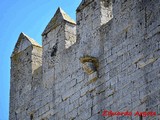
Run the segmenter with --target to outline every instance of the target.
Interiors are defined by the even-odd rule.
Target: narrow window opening
[[[58,47],[58,43],[56,43],[53,47],[52,49],[51,56],[52,57],[56,56],[56,54]]]
[[[18,120],[16,111],[15,114],[15,119]]]
[[[33,114],[30,115],[30,120],[33,120]]]

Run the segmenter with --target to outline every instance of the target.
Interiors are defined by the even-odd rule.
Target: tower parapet
[[[56,63],[61,61],[56,61],[58,55],[64,51],[64,50],[68,48],[73,44],[76,42],[76,23],[60,8],[58,8],[53,18],[52,18],[47,26],[44,31],[42,35],[43,53],[43,79],[45,84],[51,85],[49,81],[47,82],[45,81],[49,78],[50,78],[54,79],[53,74],[47,75],[49,74],[44,74],[49,72],[54,72],[54,66]],[[51,81],[53,81],[52,79]]]
[[[68,48],[69,47],[76,42],[76,37],[75,39],[76,31],[76,25],[75,21],[70,18],[61,8],[58,8],[54,16],[50,21],[46,27],[43,33],[42,32],[43,42],[44,45],[49,42],[51,42],[51,41],[55,43],[57,42],[62,44],[63,48],[61,46],[60,50],[61,49],[60,51],[64,49],[64,48]]]
[[[97,54],[95,51],[93,54],[92,50],[96,47],[97,48],[98,46],[96,45],[99,45],[100,37],[98,29],[104,24],[111,20],[112,16],[112,0],[83,0],[77,9],[77,41],[81,42],[80,43],[80,48],[81,48],[83,52],[82,54],[91,54],[96,56],[99,54],[100,50],[97,50]],[[87,51],[90,49],[92,51]]]
[[[74,21],[59,8],[56,13],[47,26],[42,35],[43,39],[43,73],[41,70],[41,47],[30,38],[22,33],[19,38],[11,58],[12,62],[11,67],[11,79],[10,114],[10,120],[55,120],[72,120],[76,119],[89,120],[95,120],[112,119],[103,113],[107,111],[125,111],[127,110],[136,113],[138,109],[139,112],[152,111],[159,114],[160,102],[159,97],[160,99],[160,80],[159,82],[160,74],[160,43],[159,38],[160,34],[159,17],[156,16],[160,14],[159,6],[160,1],[148,0],[135,1],[127,0],[113,0],[113,7],[114,17],[111,21],[112,15],[112,0],[83,0],[77,10],[77,42],[75,45],[76,37],[76,25]],[[111,116],[115,119],[154,119],[158,118],[158,116]]]
[[[77,35],[83,36],[86,32],[86,34],[92,33],[91,32],[96,30],[102,25],[108,22],[112,17],[112,0],[82,0],[82,1],[78,8],[77,9]]]
[[[28,110],[29,104],[32,104],[33,96],[34,98],[33,94],[39,86],[40,85],[36,83],[40,83],[41,79],[41,75],[42,55],[42,47],[31,38],[26,35],[23,33],[21,33],[16,44],[13,52],[11,58],[11,82],[10,87],[11,85],[10,92],[10,119],[25,119],[29,118],[31,111],[32,113],[32,109],[31,109]],[[22,114],[28,114],[28,115],[29,116],[22,116]]]

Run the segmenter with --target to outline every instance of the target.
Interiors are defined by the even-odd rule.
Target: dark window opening
[[[53,47],[52,49],[51,56],[52,57],[56,56],[57,49],[58,47],[58,43],[56,43]]]
[[[30,115],[30,120],[33,120],[33,114]]]

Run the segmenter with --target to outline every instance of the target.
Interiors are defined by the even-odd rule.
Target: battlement
[[[73,20],[59,7],[56,12],[54,16],[50,21],[46,27],[43,33],[42,32],[42,36],[47,34],[48,33],[53,29],[54,29],[65,21],[71,23],[75,25],[76,24],[74,20]]]
[[[55,14],[48,24],[44,30],[42,34],[42,38],[44,50],[45,50],[45,45],[49,43],[53,44],[52,47],[55,45],[58,45],[59,42],[59,50],[57,50],[58,52],[70,47],[72,45],[78,41],[80,36],[79,32],[81,33],[81,36],[86,36],[82,34],[85,33],[90,34],[89,32],[85,32],[85,29],[82,28],[84,26],[89,26],[86,29],[87,31],[97,31],[101,25],[107,22],[112,18],[111,7],[111,1],[107,1],[107,3],[105,1],[101,1],[87,0],[89,1],[83,0],[77,9],[77,22],[78,24],[76,26],[76,22],[71,18],[60,8],[58,8]],[[34,40],[23,33],[21,33],[19,37],[18,41],[15,47],[13,54],[16,53],[19,46],[21,37],[26,37],[30,43],[25,42],[23,48],[22,45],[19,47],[22,47],[20,51],[23,51],[27,45],[27,48],[30,44],[41,47],[34,41]],[[102,16],[107,12],[110,12],[106,14],[109,14],[106,22],[101,23],[102,22],[98,20],[104,17]],[[85,9],[91,9],[93,12],[95,8],[97,17],[95,15],[93,19],[92,16],[96,13],[93,13],[88,11],[89,14],[87,15]],[[83,43],[83,40],[87,42],[87,35],[84,40],[84,38],[82,38],[81,43]],[[105,13],[102,12],[104,12],[104,8],[102,7],[105,7],[107,6],[107,8]],[[100,24],[95,24],[96,20]],[[96,25],[100,26],[96,29],[95,25]],[[46,49],[52,49],[50,45],[50,47]],[[84,18],[87,16],[88,18],[89,19]],[[90,28],[91,26],[91,29],[89,30],[88,28]],[[84,29],[81,32],[80,30]],[[85,23],[89,23],[88,25]],[[91,24],[93,25],[90,26],[90,23]],[[82,25],[79,24],[82,23]],[[90,38],[92,36],[91,34]],[[108,6],[106,5],[107,4],[108,4]],[[76,33],[77,30],[77,34]],[[60,38],[60,42],[59,40]]]
[[[34,46],[41,47],[37,42],[25,34],[23,33],[21,33],[16,44],[13,52],[11,56],[13,57],[14,55],[22,51],[23,51],[30,46]]]
[[[143,0],[139,1],[124,0],[120,1],[116,0],[83,0],[76,11],[76,23],[60,8],[58,8],[55,14],[46,27],[42,34],[42,47],[35,42],[34,40],[23,33],[20,34],[14,50],[11,57],[11,71],[10,120],[22,119],[33,120],[74,120],[78,119],[87,120],[96,120],[111,119],[111,118],[102,114],[104,110],[121,111],[126,111],[126,110],[134,112],[138,110],[141,112],[147,110],[156,111],[159,115],[160,101],[159,89],[160,83],[159,79],[160,55],[159,32],[160,10],[159,12],[160,1]],[[143,119],[143,116],[114,116],[115,119],[125,119],[132,120]],[[154,119],[150,116],[147,116],[146,119]]]

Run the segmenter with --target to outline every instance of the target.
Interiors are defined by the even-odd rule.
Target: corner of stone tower
[[[18,40],[15,46],[11,56],[12,57],[16,54],[17,54],[25,50],[26,49],[30,46],[36,46],[41,48],[41,47],[36,41],[25,34],[26,33],[21,32],[18,38]]]
[[[43,33],[42,34],[43,53],[43,66],[45,66],[46,67],[42,69],[45,71],[48,69],[52,68],[54,63],[53,63],[55,58],[57,55],[58,54],[62,52],[66,49],[68,48],[76,42],[76,23],[59,7],[56,12],[55,14],[46,27]]]
[[[21,64],[23,63],[25,67],[26,64],[31,64],[29,65],[33,68],[31,68],[31,71],[34,72],[34,70],[41,66],[42,52],[42,47],[33,39],[28,36],[22,32],[19,36],[16,44],[11,56],[11,59],[12,69],[15,68],[16,65]]]
[[[79,6],[76,11],[77,11],[77,41],[80,42],[80,46],[81,50],[84,55],[88,55],[97,56],[102,52],[101,47],[100,45],[99,47],[100,38],[100,34],[99,29],[100,29],[102,25],[107,24],[112,18],[112,0],[82,0],[81,4]],[[89,48],[91,49],[88,49]],[[95,49],[96,48],[98,49]]]
[[[61,26],[62,22],[66,22],[65,21],[75,25],[76,24],[74,20],[69,17],[62,9],[63,8],[58,7],[58,8],[55,14],[46,27],[42,34],[42,36],[46,35],[47,34],[54,29],[56,29],[60,24]]]
[[[21,33],[16,44],[13,52],[11,56],[11,70],[10,91],[10,119],[16,119],[17,116],[20,116],[20,114],[25,114],[28,112],[33,112],[29,110],[27,111],[22,110],[24,109],[28,109],[28,104],[31,104],[32,102],[32,97],[33,99],[32,93],[34,93],[36,89],[37,89],[41,86],[39,85],[40,84],[42,79],[42,68],[41,70],[42,64],[42,47],[34,40],[25,34],[23,33]],[[39,84],[34,84],[36,83],[40,83]],[[24,99],[23,100],[23,101],[20,100]],[[16,105],[15,103],[16,100]],[[19,118],[22,119],[24,118]]]

